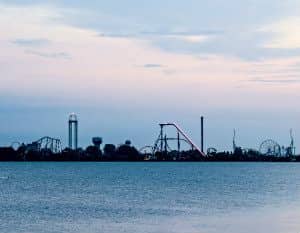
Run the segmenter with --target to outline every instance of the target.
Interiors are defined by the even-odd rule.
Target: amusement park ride
[[[44,152],[51,152],[55,154],[61,152],[61,143],[60,139],[53,138],[46,136],[39,139],[38,140],[26,145],[18,142],[13,142],[11,146],[11,147],[15,148],[17,145],[17,148],[21,148],[21,147],[25,148],[25,151],[32,151],[41,153]]]
[[[261,155],[265,156],[274,157],[287,157],[294,156],[296,153],[296,149],[294,143],[294,141],[293,132],[291,128],[290,133],[290,145],[286,147],[280,145],[279,143],[272,139],[269,139],[265,140],[261,143],[257,152]],[[235,151],[239,149],[244,152],[248,151],[250,150],[255,151],[257,150],[251,149],[241,149],[243,148],[237,146],[236,143],[236,130],[234,130],[233,137],[233,151]]]
[[[154,157],[156,153],[166,154],[173,151],[177,151],[177,153],[180,153],[184,144],[188,146],[190,150],[195,152],[200,156],[204,157],[206,156],[204,152],[203,151],[203,119],[201,118],[202,125],[201,130],[202,137],[201,140],[201,149],[197,146],[187,134],[180,128],[178,124],[174,123],[161,123],[159,124],[160,128],[160,132],[158,137],[154,144],[154,146],[149,146],[143,147],[140,151],[144,153],[148,150],[148,154],[150,154]],[[167,127],[175,129],[176,133],[176,135],[171,136],[167,134],[166,127],[167,129]],[[171,146],[172,142],[175,142],[176,144],[175,148]]]
[[[181,142],[184,142],[191,146],[191,150],[197,151],[200,155],[205,156],[205,154],[201,150],[187,135],[176,123],[166,123],[162,124],[158,124],[160,125],[160,133],[158,138],[155,143],[153,150],[155,150],[152,152],[158,152],[156,151],[163,152],[167,152],[170,148],[168,144],[168,141],[175,140],[177,141],[177,151],[179,151],[180,153]],[[168,137],[167,134],[164,134],[164,128],[167,127],[172,127],[176,129],[177,131],[177,137]]]
[[[294,140],[292,129],[290,131],[290,137],[291,141],[289,146],[287,147],[281,146],[275,141],[271,139],[266,140],[261,143],[259,150],[260,154],[267,156],[282,157],[286,157],[295,155],[295,151]]]

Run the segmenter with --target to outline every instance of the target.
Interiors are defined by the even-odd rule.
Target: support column
[[[201,152],[204,153],[204,118],[205,117],[201,116]]]
[[[160,135],[160,139],[161,143],[160,148],[161,154],[163,151],[163,140],[164,142],[163,133],[163,125],[160,125],[161,129]]]

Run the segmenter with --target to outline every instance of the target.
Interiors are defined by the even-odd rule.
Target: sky
[[[293,129],[296,147],[300,146],[300,126],[299,93],[300,83],[300,2],[296,0],[212,0],[208,1],[198,0],[154,0],[150,1],[140,0],[96,0],[44,0],[0,0],[0,145],[9,145],[15,141],[29,143],[45,135],[58,138],[66,145],[68,115],[74,111],[79,117],[79,143],[83,148],[91,143],[91,137],[102,136],[105,143],[121,144],[128,138],[139,148],[153,144],[159,132],[158,124],[162,122],[176,122],[200,145],[200,115],[205,116],[205,147],[216,147],[219,151],[232,149],[233,128],[237,131],[237,144],[243,147],[257,149],[263,140],[271,138],[286,146],[290,143],[289,129]]]

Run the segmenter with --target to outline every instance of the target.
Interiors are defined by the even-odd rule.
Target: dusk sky
[[[233,129],[237,129],[237,145],[258,149],[261,140],[271,138],[283,145],[289,145],[289,130],[293,127],[296,147],[300,147],[300,110],[299,106],[300,92],[300,0],[206,0],[150,0],[105,0],[53,0],[49,1],[19,0],[0,0],[0,145],[9,145],[12,141],[31,142],[45,135],[60,138],[66,146],[68,114],[72,112],[77,113],[79,120],[79,144],[84,147],[90,144],[92,136],[102,136],[105,143],[121,143],[128,139],[139,148],[145,145],[152,145],[159,133],[158,122],[177,122],[200,145],[200,116],[205,115],[206,147],[215,147],[221,150],[231,150]]]

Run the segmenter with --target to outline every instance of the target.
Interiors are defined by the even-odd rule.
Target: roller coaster
[[[61,141],[58,139],[53,138],[46,136],[45,136],[36,141],[29,145],[36,151],[41,152],[47,150],[51,151],[53,153],[60,153],[61,151]]]
[[[171,150],[171,149],[168,142],[171,141],[177,141],[177,151],[180,152],[181,148],[181,142],[183,142],[189,145],[191,149],[191,150],[195,151],[199,153],[199,155],[204,157],[206,156],[204,153],[187,135],[176,123],[162,123],[158,125],[160,126],[160,132],[158,137],[152,149],[152,153],[154,154],[157,152],[166,153]],[[174,128],[177,132],[177,136],[175,137],[169,137],[166,135],[164,131],[165,127],[170,127]]]

